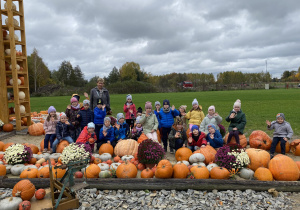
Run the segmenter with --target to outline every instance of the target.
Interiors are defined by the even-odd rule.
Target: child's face
[[[136,126],[136,127],[141,128],[142,126],[142,124],[141,123],[137,123]]]
[[[169,107],[169,105],[163,105],[164,109],[170,108]]]
[[[213,127],[209,127],[208,129],[209,133],[214,134],[215,133],[215,129]]]
[[[138,112],[137,115],[138,116],[142,116],[142,113]]]
[[[89,108],[89,104],[85,104],[84,107],[85,111],[86,110]]]
[[[122,124],[124,123],[124,118],[120,118],[122,119],[119,119],[119,123]]]
[[[154,107],[156,107],[156,109],[160,109],[160,105],[158,104]]]
[[[97,104],[97,107],[100,109],[102,109],[102,104]]]
[[[104,123],[106,127],[109,127],[110,123],[109,119],[108,121],[107,119]]]
[[[276,121],[280,124],[282,124],[284,121],[285,120],[281,117],[278,117]]]
[[[194,129],[193,132],[194,135],[197,136],[199,135],[199,131],[196,129]]]
[[[78,102],[72,102],[71,105],[73,106],[77,106],[78,104]]]
[[[54,117],[56,114],[55,110],[54,112],[53,110],[50,114],[51,117]]]
[[[61,116],[60,118],[60,122],[65,123],[67,121],[67,117],[65,116]]]
[[[131,99],[127,99],[127,102],[130,103],[133,101]]]
[[[184,125],[179,124],[175,127],[177,127],[177,130],[181,130],[183,126]]]
[[[195,104],[194,103],[193,108],[194,110],[198,108],[199,105]]]
[[[234,112],[235,110],[236,112],[240,111],[240,107],[239,106],[235,106],[234,108]]]
[[[180,113],[184,113],[185,111],[181,106],[179,109]]]
[[[153,110],[151,108],[147,108],[146,110],[146,114],[147,112],[148,114]]]
[[[209,115],[213,115],[214,114],[214,110],[213,109],[209,109],[208,112]]]
[[[89,133],[94,133],[95,128],[94,130],[94,128],[89,128],[87,129]]]

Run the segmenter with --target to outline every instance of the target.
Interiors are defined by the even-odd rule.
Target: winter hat
[[[192,128],[191,132],[193,132],[194,128],[195,129],[199,131],[199,126],[195,125],[193,125]]]
[[[241,108],[241,100],[237,99],[234,104],[233,107],[233,108],[237,106],[237,107]]]
[[[216,131],[216,126],[212,124],[208,124],[207,129],[209,129],[211,127],[215,129]]]
[[[192,105],[199,105],[199,104],[196,98],[195,98],[192,103]]]
[[[76,97],[72,97],[70,101],[71,103],[76,102],[78,102],[78,99]]]
[[[63,112],[62,111],[59,115],[59,119],[60,118],[64,116],[65,116],[67,115]]]
[[[52,112],[56,112],[56,110],[54,106],[50,106],[48,109],[48,114],[50,114]]]
[[[132,100],[132,97],[129,93],[126,98],[127,101],[129,99]]]
[[[183,108],[184,110],[185,112],[187,107],[186,105],[182,105],[178,108]]]
[[[215,112],[215,107],[216,106],[213,105],[209,106],[208,110],[212,110],[211,109]]]
[[[285,115],[282,113],[278,113],[276,116],[276,120],[280,117],[282,117],[285,121]]]
[[[77,94],[73,94],[72,97],[75,97],[77,100],[78,102],[80,100],[80,96]]]
[[[150,101],[147,101],[145,104],[145,109],[152,109],[152,105]]]
[[[83,105],[87,105],[86,104],[90,105],[90,101],[86,99],[83,101]]]
[[[99,104],[103,105],[102,99],[100,99],[102,98],[98,99],[97,104],[98,105]]]
[[[95,130],[95,124],[92,122],[91,122],[87,124],[87,128],[94,128]]]
[[[155,107],[157,105],[161,106],[160,102],[158,101],[155,102]]]
[[[123,113],[118,113],[117,116],[117,121],[118,121],[123,118],[124,120],[125,118]]]
[[[140,106],[137,110],[137,113],[142,113],[142,108]]]
[[[109,117],[105,117],[104,120],[104,122],[107,121],[111,122],[111,118]]]
[[[177,116],[175,120],[177,121],[175,121],[176,125],[183,125],[183,119],[178,116]]]
[[[140,123],[141,117],[142,116],[138,116],[136,119],[136,123]]]
[[[170,103],[169,100],[165,99],[163,102],[163,105],[169,105],[170,107]]]

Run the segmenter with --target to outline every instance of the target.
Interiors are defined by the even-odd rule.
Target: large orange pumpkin
[[[132,139],[128,139],[126,140],[122,140],[119,142],[117,144],[114,149],[115,156],[116,155],[117,155],[121,157],[125,155],[132,155],[134,156],[138,151],[138,145],[137,141],[136,141]]]
[[[44,140],[42,140],[40,144],[40,151],[42,152],[44,149]],[[49,140],[48,146],[48,150],[50,150],[50,142]]]
[[[4,132],[9,132],[13,131],[14,127],[13,124],[9,123],[5,123],[7,124],[4,124],[2,128]]]
[[[228,179],[230,177],[230,173],[226,168],[220,167],[215,167],[210,171],[210,175],[212,179]]]
[[[127,162],[120,164],[122,165],[119,165],[116,171],[116,176],[119,178],[136,178],[137,174],[137,170],[136,166],[128,161],[125,161]]]
[[[177,161],[184,161],[182,160],[188,161],[190,156],[193,154],[192,152],[189,148],[183,147],[179,149],[178,149],[175,154],[175,157]]]
[[[254,176],[257,180],[264,181],[273,181],[273,177],[271,171],[269,169],[262,167],[260,167],[255,171]]]
[[[251,148],[256,148],[260,149],[269,150],[271,147],[272,140],[264,131],[258,130],[256,130],[252,132],[249,137],[249,143]]]
[[[296,156],[300,156],[300,139],[297,139],[293,141],[290,146],[291,146],[291,152]]]
[[[18,182],[14,187],[12,191],[12,196],[15,197],[21,197],[23,201],[24,200],[29,200],[34,196],[35,190],[35,186],[27,179],[26,179]]]
[[[20,177],[21,178],[37,178],[37,176],[38,170],[34,168],[29,168],[21,172]]]
[[[108,153],[112,155],[113,155],[114,150],[112,145],[107,143],[104,144],[103,143],[99,149],[99,153],[100,155],[104,153]]]
[[[144,142],[143,141],[148,139],[148,138],[143,132],[138,139],[138,143]]]
[[[66,140],[62,140],[57,146],[56,152],[58,153],[62,153],[65,147],[67,147],[69,144],[70,143]]]
[[[190,170],[192,173],[195,179],[208,179],[210,174],[208,169],[204,166],[196,165],[198,166],[193,166]]]
[[[0,151],[4,151],[3,150],[5,144],[1,141],[0,142]]]
[[[6,143],[3,148],[4,153],[8,147],[12,145],[14,145],[14,143]]]
[[[84,175],[84,176],[88,178],[99,178],[99,174],[101,171],[100,167],[99,166],[95,164],[93,164],[89,165],[86,169],[86,171]]]
[[[266,151],[261,149],[249,148],[245,150],[248,155],[250,160],[250,164],[247,167],[253,170],[253,171],[257,171],[255,170],[260,167],[264,167],[267,168],[270,160],[270,154]]]
[[[40,178],[49,178],[50,177],[49,168],[50,167],[43,167],[42,169],[38,170],[37,177]]]
[[[156,168],[155,175],[156,178],[167,179],[167,178],[171,178],[173,173],[173,169],[172,165],[168,160],[164,159],[165,160],[161,160],[158,164]]]
[[[28,131],[30,135],[35,136],[39,136],[44,134],[44,130],[43,125],[42,123],[36,123],[34,124],[33,124],[28,127]]]
[[[271,172],[275,180],[284,181],[297,181],[299,177],[299,170],[297,165],[294,160],[289,157],[285,155],[279,154],[272,158],[272,159],[269,163],[269,169]]]
[[[173,178],[176,178],[183,179],[187,178],[187,176],[189,172],[189,168],[183,163],[177,163],[179,164],[175,164],[173,168]]]
[[[141,178],[153,178],[154,174],[154,173],[151,169],[147,168],[148,169],[144,169],[141,173]]]
[[[27,145],[25,146],[30,147],[33,153],[33,154],[37,154],[39,151],[38,147],[33,144],[26,143],[23,145]]]
[[[204,155],[205,159],[205,164],[209,164],[210,162],[214,162],[215,160],[215,156],[217,152],[214,148],[209,145],[207,145],[207,146],[203,148],[201,146],[200,150],[195,151],[194,153],[200,153]]]
[[[290,149],[290,143],[288,142],[286,142],[285,147],[285,153],[289,153]],[[276,147],[275,151],[278,153],[281,153],[281,149],[280,142],[276,145]]]
[[[242,147],[242,148],[246,148],[247,144],[247,140],[245,135],[243,134],[239,134],[239,138],[240,144]],[[227,140],[228,140],[229,133],[227,133],[224,139],[224,143],[227,144]],[[230,142],[230,144],[232,143],[236,143],[236,140],[234,136],[233,136]]]

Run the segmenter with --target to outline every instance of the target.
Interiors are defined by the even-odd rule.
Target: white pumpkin
[[[23,170],[23,171],[28,169],[29,168],[39,169],[36,167],[38,166],[32,165],[28,165],[24,167]]]
[[[100,158],[102,162],[106,161],[112,158],[111,154],[109,153],[104,153],[98,157]]]
[[[110,171],[106,170],[105,171],[101,171],[99,174],[99,178],[110,178],[112,173]]]
[[[82,167],[81,171],[84,175],[86,168],[89,166],[87,166],[83,168]]]
[[[2,166],[4,164],[1,160],[0,163]]]
[[[124,155],[121,159],[124,161],[129,161],[135,157],[131,155]]]
[[[15,27],[18,27],[19,25],[18,19],[17,21],[14,17],[13,22]],[[8,18],[5,19],[5,24],[8,25]]]
[[[25,93],[23,91],[19,91],[19,99],[23,100],[24,98],[25,100]]]
[[[199,153],[196,153],[192,154],[189,158],[189,162],[191,163],[204,162],[205,160],[205,156],[203,154]]]
[[[100,167],[101,171],[109,170],[110,166],[108,164],[104,163],[99,163],[98,166]]]
[[[15,33],[14,36],[15,41],[19,41],[19,38]],[[7,40],[9,40],[10,36],[8,33],[5,38]]]
[[[217,167],[218,167],[218,165],[214,163],[212,163],[206,166],[209,171],[213,170],[212,169],[212,168]]]
[[[177,164],[182,163],[186,165],[187,166],[189,166],[191,164],[187,161],[183,160],[184,161],[178,161]]]
[[[6,167],[6,174],[10,174],[11,172],[12,165],[5,165]]]
[[[11,167],[11,174],[17,176],[19,176],[23,170],[23,168],[26,166],[23,164],[18,164]]]
[[[11,55],[11,50],[9,49],[5,49],[6,56],[7,55]]]
[[[23,200],[19,197],[7,197],[0,201],[0,203],[1,209],[10,210],[17,210],[19,209],[19,205]]]
[[[61,153],[54,153],[50,155],[49,156],[50,159],[54,159],[56,162],[61,155]]]
[[[240,170],[240,174],[239,174],[241,178],[248,179],[252,179],[254,176],[254,171],[248,168],[244,168]]]
[[[115,169],[116,170],[117,169],[120,164],[121,166],[121,163],[113,163],[110,165],[110,169]]]
[[[36,158],[37,160],[41,158],[37,158],[40,156],[37,154],[33,154],[33,158]]]
[[[13,79],[10,79],[9,82],[10,85],[13,86]],[[20,85],[21,84],[21,80],[19,79],[17,79],[17,84]]]
[[[100,154],[92,154],[92,156],[94,156],[96,158],[100,158]]]
[[[198,162],[196,163],[191,164],[194,166],[202,166],[206,167],[206,164],[202,162]]]
[[[20,67],[17,63],[16,65],[16,70],[19,71],[20,69]],[[11,66],[10,64],[9,69],[12,70],[12,65]]]

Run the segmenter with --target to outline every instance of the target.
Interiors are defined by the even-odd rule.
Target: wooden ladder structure
[[[20,130],[24,128],[21,124],[22,123],[21,119],[26,116],[27,120],[27,126],[31,125],[30,95],[29,86],[29,80],[26,45],[24,11],[23,0],[10,0],[2,1],[0,0],[0,75],[0,118],[4,123],[8,123],[10,117],[15,117],[16,121],[16,130]],[[14,104],[14,113],[10,113],[8,105]],[[13,91],[14,98],[9,100],[8,99],[8,92]],[[20,49],[21,53],[16,50]],[[2,19],[5,20],[3,24]],[[25,92],[25,98],[23,98],[24,94]],[[21,92],[19,97],[20,90]]]

